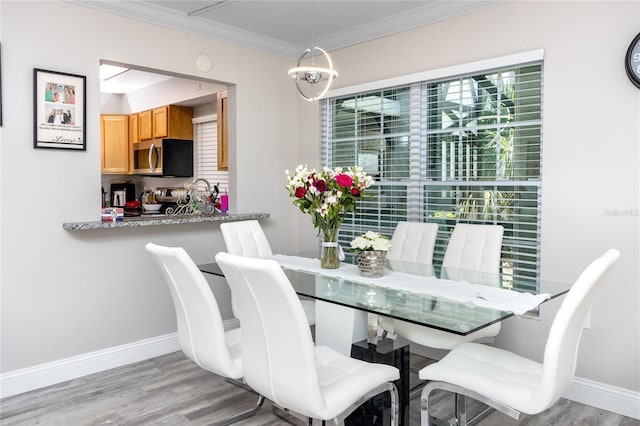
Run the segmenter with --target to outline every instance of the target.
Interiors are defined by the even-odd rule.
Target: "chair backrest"
[[[190,359],[203,368],[225,377],[236,379],[242,378],[242,367],[233,362],[226,343],[223,322],[215,297],[208,283],[197,266],[182,247],[167,247],[149,243],[144,247],[157,262],[168,285],[176,311],[178,335],[180,344],[183,351]]]
[[[272,250],[264,232],[260,224],[257,220],[246,220],[248,221],[226,222],[220,225],[220,229],[226,246],[227,252],[231,254],[249,257],[269,257],[273,255]]]
[[[454,268],[481,272],[496,273],[500,273],[500,263],[502,240],[504,229],[502,225],[486,225],[457,223],[455,226],[448,243],[445,253],[442,266],[446,268]]]
[[[533,395],[532,404],[541,411],[547,408],[557,401],[568,389],[574,376],[579,345],[586,317],[599,291],[602,287],[608,273],[620,257],[619,251],[610,249],[588,266],[573,285],[563,302],[555,317],[546,342],[543,364],[544,370],[540,385]]]
[[[255,391],[278,404],[300,413],[317,412],[323,410],[326,404],[323,398],[319,382],[315,358],[315,350],[310,330],[303,308],[288,278],[275,260],[240,257],[223,252],[216,254],[216,261],[224,273],[232,290],[237,304],[242,333],[242,353],[244,369],[244,379]]]
[[[438,231],[438,224],[432,223],[410,222],[399,222],[396,226],[391,241],[391,248],[386,257],[391,260],[406,261],[429,265],[433,264],[433,254]]]

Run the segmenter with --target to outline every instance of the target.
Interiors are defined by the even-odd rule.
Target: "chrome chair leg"
[[[213,426],[226,426],[247,418],[253,416],[262,406],[264,402],[265,398],[261,395],[259,395],[258,399],[255,405],[251,408],[247,410],[236,414],[230,417],[220,421],[213,423]]]
[[[400,417],[399,394],[397,389],[394,383],[387,382],[362,397],[339,416],[333,419],[333,422],[337,425],[342,423],[348,415],[349,415],[358,407],[363,403],[375,396],[386,392],[390,392],[391,402],[391,426],[398,426]]]
[[[467,400],[466,395],[455,393],[454,396],[455,413],[455,417],[456,425],[461,426],[467,426]]]
[[[331,421],[330,424],[340,425],[355,409],[373,397],[382,393],[389,392],[391,397],[391,426],[399,426],[400,413],[399,400],[399,394],[395,384],[389,382],[382,385],[365,395],[342,413]],[[274,404],[273,407],[273,412],[286,421],[295,425],[305,423],[309,426],[313,425],[313,418],[303,418],[295,413]],[[320,422],[323,426],[328,423],[324,420]]]
[[[421,426],[429,426],[430,422],[428,411],[429,406],[428,401],[429,394],[434,390],[439,389],[447,391],[456,394],[456,415],[462,417],[465,425],[469,425],[466,418],[466,398],[469,397],[487,405],[492,408],[498,410],[511,417],[517,420],[519,418],[520,412],[499,402],[486,397],[477,393],[461,387],[444,382],[437,382],[433,381],[427,383],[423,389],[421,397]],[[459,418],[453,420],[455,425],[462,425]],[[482,413],[471,421],[476,422],[479,416],[486,416],[486,413]]]
[[[279,417],[289,423],[296,426],[313,426],[313,419],[291,411],[278,405],[273,402],[272,408],[272,412]]]
[[[430,426],[431,420],[430,422],[429,407],[429,395],[432,389],[428,388],[427,385],[422,389],[420,402],[421,412],[421,426]]]
[[[487,406],[486,408],[470,420],[466,420],[468,425],[473,425],[479,422],[488,416],[493,412],[495,411],[495,408],[491,407],[492,406]]]
[[[455,403],[455,408],[456,412],[455,417],[456,424],[460,426],[470,426],[479,422],[488,416],[497,409],[489,405],[485,408],[479,413],[472,418],[469,419],[468,413],[467,406],[468,397],[464,394],[454,393]]]
[[[237,386],[254,394],[258,395],[258,399],[253,407],[249,409],[239,413],[233,415],[227,418],[213,423],[212,426],[226,426],[247,418],[253,416],[262,406],[265,400],[264,396],[258,394],[251,388],[243,382],[235,379],[225,378],[225,381],[232,384]]]
[[[395,385],[391,384],[389,391],[391,398],[391,426],[398,426],[400,419],[399,393]]]

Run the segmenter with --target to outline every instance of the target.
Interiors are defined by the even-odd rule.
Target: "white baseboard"
[[[181,350],[176,332],[164,335],[76,356],[5,373],[0,375],[0,398],[4,398],[88,375]],[[240,324],[237,319],[225,320],[225,331],[236,327]]]
[[[610,385],[578,377],[574,377],[572,384],[564,397],[570,400],[578,402],[640,420],[640,392],[617,387]]]
[[[167,335],[161,336],[76,356],[5,373],[0,376],[0,398],[3,398],[99,372],[162,355],[180,350],[177,333],[172,333]]]
[[[180,350],[177,333],[173,333],[73,357],[5,373],[0,375],[0,398],[4,398],[102,371],[178,351]],[[571,400],[589,405],[636,419],[640,419],[640,392],[621,388],[610,385],[581,378],[575,377],[569,391],[563,396]],[[225,320],[225,331],[239,326],[237,319]]]

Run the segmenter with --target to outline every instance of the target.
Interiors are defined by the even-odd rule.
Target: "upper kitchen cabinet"
[[[140,142],[139,135],[139,127],[138,122],[139,124],[138,113],[129,115],[129,141],[132,146]]]
[[[101,115],[100,127],[101,129],[101,170],[103,174],[126,174],[130,172],[131,168],[131,151],[129,143],[129,115]]]
[[[152,127],[152,110],[142,111],[137,113],[138,119],[138,141],[144,140],[148,140],[153,138]]]
[[[193,126],[192,122],[193,112],[193,108],[189,107],[174,105],[167,105],[138,113],[138,135],[140,141],[152,139],[159,139],[164,138],[193,140]]]
[[[217,92],[217,162],[218,170],[228,170],[228,117],[227,119],[228,111],[228,100],[227,91]]]
[[[153,138],[163,138],[168,137],[169,132],[168,125],[168,107],[161,107],[152,110],[152,118],[153,134]]]

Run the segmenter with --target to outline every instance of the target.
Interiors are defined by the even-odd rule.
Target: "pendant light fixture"
[[[326,51],[319,47],[314,47],[305,50],[299,58],[296,67],[289,70],[288,75],[295,80],[297,90],[302,97],[308,101],[314,101],[323,97],[329,89],[334,78],[337,78],[337,73],[333,68],[333,64],[329,55]],[[325,64],[324,66],[316,65],[316,55]],[[312,24],[312,47],[314,43],[314,27]],[[313,16],[313,0],[312,3],[312,18]]]

